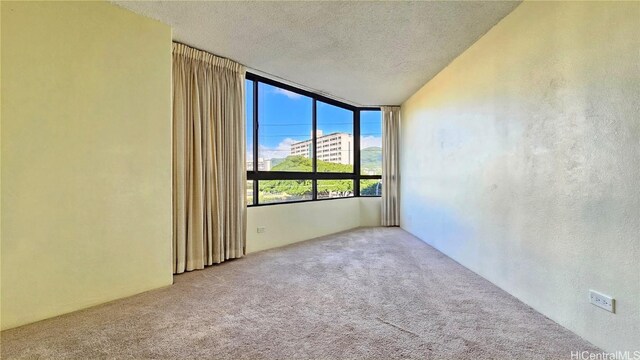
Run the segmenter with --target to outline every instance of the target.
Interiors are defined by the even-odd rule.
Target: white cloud
[[[270,148],[264,145],[260,145],[259,150],[259,157],[268,159],[277,158],[284,158],[290,155],[291,144],[301,141],[299,140],[295,140],[291,138],[286,138],[279,143],[275,148]]]
[[[301,98],[304,96],[297,93],[292,92],[284,89],[278,88],[274,88],[273,92],[277,94],[283,95],[289,98],[290,99],[296,100]]]
[[[362,136],[361,139],[361,149],[367,148],[370,147],[382,147],[382,144],[381,137],[369,136]]]

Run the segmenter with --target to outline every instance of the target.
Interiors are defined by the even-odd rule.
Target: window
[[[245,95],[246,107],[246,171],[254,170],[253,151],[253,144],[254,146],[253,137],[253,104],[254,106],[253,95],[254,95],[252,90],[253,82],[249,80],[245,80],[246,96]]]
[[[260,189],[258,203],[264,204],[297,201],[312,200],[312,180],[265,180],[257,182]]]
[[[353,196],[354,191],[354,185],[353,180],[317,180],[317,198],[320,199],[338,198],[347,197]]]
[[[312,112],[313,100],[309,97],[258,81],[258,113],[259,117],[258,134],[258,163],[263,165],[260,171],[301,171],[312,172],[311,160],[313,156],[313,149],[310,138],[312,133]]]
[[[377,110],[361,111],[361,136],[360,141],[361,159],[361,175],[382,175],[382,143],[381,138],[382,134],[381,121],[381,111]]]
[[[381,186],[382,184],[380,179],[361,179],[360,182],[360,196],[381,196]]]
[[[360,196],[380,196],[381,166],[380,111],[376,108],[359,108],[248,73],[246,79],[247,153],[247,202],[249,206],[330,199]]]
[[[354,111],[317,101],[317,128],[316,133],[317,155],[317,167],[319,172],[353,173],[354,169],[353,163],[354,159],[353,134],[354,122]]]
[[[360,112],[360,171],[361,177],[359,189],[361,196],[381,196],[382,153],[382,115],[380,109],[376,110],[364,110]]]

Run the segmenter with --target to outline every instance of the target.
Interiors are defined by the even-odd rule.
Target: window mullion
[[[317,200],[317,147],[317,100],[313,97],[312,108],[312,169],[313,177],[312,184],[312,200]]]
[[[253,93],[253,165],[254,163],[253,170],[256,177],[258,173],[259,159],[258,155],[259,151],[259,141],[258,137],[259,135],[258,100],[258,81],[254,80],[252,89]],[[253,204],[256,205],[258,204],[258,198],[259,192],[258,181],[254,179],[254,191]]]
[[[355,175],[353,188],[355,197],[360,197],[360,176],[361,172],[360,167],[361,152],[360,143],[360,110],[354,110],[354,137],[353,141],[354,151],[354,165],[353,163],[354,175]]]

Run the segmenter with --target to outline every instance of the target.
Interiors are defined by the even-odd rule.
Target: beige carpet
[[[173,286],[4,332],[1,341],[1,359],[22,358],[116,358],[145,359],[149,358],[262,359],[348,358],[369,359],[407,358],[428,359],[570,359],[571,351],[598,349],[407,233],[397,228],[372,228],[352,231],[250,255],[245,258],[176,277]]]

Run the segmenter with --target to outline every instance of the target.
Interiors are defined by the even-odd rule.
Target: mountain
[[[382,165],[382,149],[379,147],[369,147],[361,150],[361,167],[364,173],[380,174]]]

